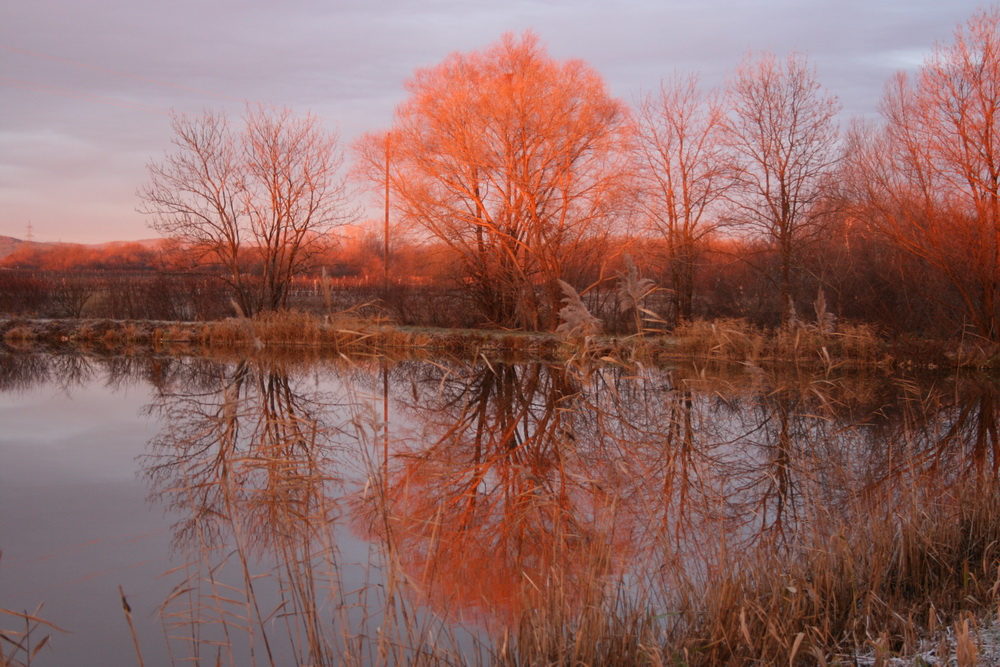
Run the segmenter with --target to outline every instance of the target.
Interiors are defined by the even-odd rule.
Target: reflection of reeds
[[[338,434],[349,433],[367,462],[372,435],[379,429],[352,400],[337,403],[345,409],[344,421],[331,425],[321,396],[296,389],[282,364],[261,361],[239,363],[220,374],[214,393],[168,393],[154,409],[170,417],[172,425],[155,443],[147,471],[156,491],[183,519],[175,527],[177,546],[190,556],[186,565],[174,573],[184,575],[160,610],[169,645],[180,663],[212,652],[235,664],[282,664],[293,655],[295,664],[439,664],[444,653],[439,645],[453,645],[446,626],[419,610],[397,590],[405,587],[389,540],[384,551],[371,554],[372,585],[350,591],[333,531],[340,518],[338,464],[334,459]],[[261,563],[274,563],[262,573]]]
[[[493,638],[491,659],[510,664],[764,664],[850,661],[855,651],[876,646],[887,655],[913,652],[944,623],[957,623],[957,650],[964,660],[975,651],[966,612],[983,613],[997,603],[1000,586],[1000,494],[977,474],[953,476],[956,471],[977,470],[997,458],[977,445],[968,459],[945,454],[969,429],[957,423],[925,451],[910,451],[918,437],[904,428],[887,442],[868,442],[867,411],[857,426],[842,422],[838,413],[855,414],[858,400],[877,401],[871,393],[850,388],[845,395],[825,373],[774,388],[756,382],[751,396],[705,401],[720,389],[708,386],[695,393],[673,389],[667,398],[643,385],[641,375],[624,382],[597,372],[586,382],[603,383],[600,394],[556,389],[564,369],[511,371],[495,363],[470,380],[452,371],[435,383],[438,398],[414,395],[414,406],[440,405],[450,417],[429,417],[441,427],[422,434],[419,449],[403,456],[389,507],[408,573],[418,572],[441,609],[491,600],[490,617],[504,619]],[[996,438],[991,404],[982,403],[967,442]],[[595,517],[611,511],[613,530],[591,530],[576,517]],[[503,593],[476,582],[476,571],[502,578]],[[584,493],[603,504],[575,508]],[[507,553],[518,553],[515,568],[506,565]],[[525,528],[545,524],[545,536]],[[956,413],[961,421],[974,414],[964,409]],[[574,433],[572,449],[562,441]]]
[[[174,663],[401,665],[405,664],[844,664],[861,648],[890,656],[910,652],[944,626],[954,627],[956,659],[975,660],[977,620],[1000,601],[1000,499],[996,471],[1000,457],[995,384],[964,382],[921,393],[921,385],[815,373],[775,376],[760,368],[718,379],[700,370],[600,367],[586,374],[547,364],[383,364],[377,359],[338,362],[338,390],[325,396],[301,376],[325,371],[260,352],[248,358],[235,352],[229,362],[157,360],[159,399],[153,410],[166,421],[145,462],[154,495],[178,515],[174,542],[186,559],[160,615]],[[371,541],[366,563],[345,563],[334,529],[346,525]],[[29,369],[0,364],[0,380],[17,387]],[[393,407],[406,413],[388,432],[390,386]],[[153,373],[142,366],[120,372]]]
[[[701,594],[691,590],[692,607],[686,613],[688,620],[674,631],[670,644],[683,647],[702,664],[789,663],[798,658],[822,663],[847,658],[859,647],[874,645],[893,654],[912,654],[944,618],[955,618],[968,606],[980,611],[996,605],[1000,548],[1000,496],[992,485],[972,484],[950,489],[913,489],[893,498],[889,506],[861,506],[844,520],[812,526],[792,552],[758,551],[731,558],[728,570],[718,574]]]

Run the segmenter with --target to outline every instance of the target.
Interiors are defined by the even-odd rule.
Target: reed
[[[668,591],[651,584],[626,596],[597,569],[584,570],[595,595],[583,605],[572,605],[557,584],[521,617],[520,622],[497,639],[490,662],[507,665],[587,665],[854,664],[871,655],[870,664],[885,664],[891,658],[910,660],[905,664],[928,664],[919,656],[934,653],[959,665],[979,665],[979,628],[998,604],[1000,548],[1000,504],[996,490],[973,485],[950,491],[921,489],[900,513],[868,521],[858,530],[859,513],[848,525],[838,522],[836,535],[816,526],[791,553],[765,549],[746,554],[731,552],[714,566],[711,582],[696,581],[676,572],[680,587]]]
[[[622,373],[536,363],[529,372],[490,360],[474,370],[438,360],[426,394],[412,384],[412,402],[425,414],[442,404],[440,424],[427,417],[412,442],[390,432],[386,419],[391,366],[377,356],[338,356],[337,367],[361,381],[327,400],[295,390],[302,351],[287,346],[251,356],[236,344],[187,396],[173,382],[165,386],[155,411],[168,419],[145,464],[151,487],[178,517],[176,547],[188,556],[159,615],[177,665],[199,657],[236,664],[392,665],[409,664],[591,665],[862,664],[936,652],[964,665],[984,661],[983,636],[1000,600],[1000,488],[995,467],[997,440],[994,413],[980,401],[980,420],[972,425],[972,408],[953,409],[941,394],[913,397],[921,411],[941,401],[951,420],[942,432],[917,433],[917,409],[878,448],[867,441],[858,458],[829,456],[823,446],[844,444],[809,427],[792,443],[796,414],[811,427],[834,422],[837,405],[866,402],[849,389],[838,393],[823,372],[780,379],[753,373],[723,378],[714,388],[703,372],[653,373],[618,366]],[[754,467],[753,447],[775,456],[759,467],[764,484],[793,473],[802,510],[782,533],[749,539],[729,492],[749,477],[724,478],[737,439],[711,429],[738,419],[728,406],[744,400],[766,409],[747,431],[773,433],[779,441],[747,440],[736,465]],[[27,625],[20,635],[2,632],[2,665],[17,664],[37,649],[38,616],[2,612]],[[340,521],[371,544],[363,582],[350,578],[333,529]],[[463,626],[454,610],[462,604],[488,608]],[[894,457],[857,472],[859,458],[879,457],[883,445]],[[754,522],[767,517],[767,507],[749,512]],[[705,400],[699,405],[690,388],[699,383]],[[267,342],[267,321],[254,334]],[[252,323],[232,324],[244,337]],[[129,628],[133,617],[119,589]]]
[[[49,644],[52,635],[47,633],[54,631],[62,633],[67,632],[41,617],[41,604],[32,613],[0,609],[0,617],[4,624],[13,623],[12,628],[0,627],[0,667],[29,667],[32,662]]]
[[[766,548],[749,553],[728,552],[709,585],[703,588],[689,581],[684,619],[670,634],[667,643],[683,650],[693,664],[834,664],[853,663],[867,647],[886,656],[914,656],[943,625],[956,623],[951,652],[963,664],[973,664],[976,647],[968,624],[996,609],[1000,584],[1000,497],[994,481],[974,478],[943,486],[915,484],[903,494],[874,503],[861,503],[844,519],[820,518],[802,534],[798,543],[790,549]]]
[[[765,338],[762,331],[743,319],[720,319],[713,321],[696,320],[681,323],[675,330],[673,336],[677,353],[715,359],[723,359],[737,361],[753,361],[759,358],[764,347]]]
[[[379,317],[365,316],[357,309],[332,314],[286,311],[202,322],[168,322],[141,320],[0,320],[0,340],[20,349],[34,345],[83,346],[112,350],[129,346],[150,347],[188,345],[192,352],[208,353],[235,348],[249,351],[263,348],[320,347],[343,354],[398,354],[398,350],[433,350],[474,359],[481,354],[497,355],[518,354],[528,357],[575,362],[604,359],[615,363],[654,362],[683,358],[756,364],[763,361],[787,361],[824,367],[849,366],[956,367],[993,368],[1000,358],[996,344],[960,342],[883,341],[868,325],[839,323],[835,330],[801,323],[768,332],[742,319],[699,320],[680,324],[671,335],[666,335],[645,315],[639,332],[622,337],[598,335],[571,299],[560,333],[398,327]]]

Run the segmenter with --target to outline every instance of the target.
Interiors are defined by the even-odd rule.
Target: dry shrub
[[[191,328],[180,325],[171,325],[165,330],[157,329],[161,332],[160,339],[166,342],[180,342],[187,343],[191,342],[194,337],[194,333]]]
[[[115,345],[122,342],[125,339],[123,330],[119,328],[110,327],[105,329],[100,338],[105,345]]]
[[[354,309],[344,311],[326,316],[324,321],[320,325],[320,341],[333,347],[338,350],[353,347],[377,345],[381,339],[387,345],[392,335],[393,328],[383,326],[384,322],[380,319],[364,317]]]
[[[681,323],[675,330],[674,335],[680,352],[712,358],[739,360],[754,360],[760,357],[765,341],[764,335],[758,328],[741,318],[721,319],[710,322],[699,320]]]
[[[776,359],[795,360],[811,360],[829,355],[828,345],[830,341],[829,335],[823,335],[817,328],[796,324],[780,326],[775,330],[770,343],[770,356]],[[826,355],[822,354],[826,348]]]
[[[226,348],[249,346],[255,348],[265,347],[278,348],[285,346],[320,345],[344,352],[351,351],[364,352],[390,343],[394,337],[399,343],[404,337],[400,334],[390,334],[390,329],[374,328],[376,323],[368,322],[350,314],[329,317],[298,311],[261,312],[252,318],[238,317],[202,325],[204,332],[200,340],[211,347]]]
[[[794,361],[818,361],[828,364],[844,361],[866,363],[875,363],[879,358],[880,345],[877,335],[869,325],[859,324],[849,324],[840,327],[838,331],[830,330],[826,331],[815,325],[796,322],[777,328],[768,341],[766,354],[772,359]]]
[[[17,325],[8,329],[4,334],[4,340],[8,342],[24,342],[33,341],[38,338],[37,333],[30,326],[24,325]]]
[[[866,363],[878,361],[880,348],[878,337],[871,326],[864,324],[849,324],[841,326],[837,331],[823,331],[818,327],[813,325],[794,324],[781,327],[775,331],[771,353],[774,358],[790,360],[821,360],[829,363],[833,360],[842,360]]]
[[[83,324],[77,329],[74,337],[77,341],[88,342],[93,342],[96,335],[92,324],[88,322]]]
[[[287,344],[314,344],[320,340],[320,320],[313,315],[299,311],[281,311],[279,312],[265,312],[257,315],[250,320],[250,330],[253,338],[264,343]]]
[[[201,336],[195,335],[195,339],[211,346],[218,346],[227,347],[250,341],[253,337],[253,326],[248,318],[228,318],[223,320],[204,325]]]
[[[879,338],[872,326],[867,324],[847,324],[841,326],[835,336],[835,342],[841,356],[860,361],[873,362],[879,359],[881,348]]]

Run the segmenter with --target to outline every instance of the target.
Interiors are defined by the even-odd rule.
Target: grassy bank
[[[496,330],[407,327],[346,315],[324,317],[298,311],[202,322],[90,319],[0,319],[0,339],[9,346],[24,348],[35,346],[84,346],[116,349],[133,347],[190,351],[312,347],[339,354],[447,353],[465,357],[509,355],[560,361],[580,358],[650,362],[684,359],[754,363],[771,361],[816,364],[831,368],[839,366],[871,366],[913,368],[1000,368],[1000,346],[975,339],[943,341],[903,338],[888,340],[880,338],[869,326],[849,324],[825,333],[807,325],[767,331],[741,320],[699,321],[682,325],[669,335],[655,332],[629,336],[599,336],[575,339],[555,334]]]
[[[55,320],[13,319],[0,321],[0,339],[10,347],[59,346],[101,347],[111,349],[135,347],[159,350],[198,352],[212,350],[224,351],[301,348],[319,348],[335,354],[385,354],[396,357],[401,351],[443,351],[474,356],[478,354],[519,353],[541,358],[556,358],[562,341],[553,335],[512,333],[470,330],[402,328],[372,321],[350,318],[322,318],[308,314],[295,312],[204,322],[185,322],[118,320]]]

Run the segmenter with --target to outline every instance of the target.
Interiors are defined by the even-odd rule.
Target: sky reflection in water
[[[0,607],[38,614],[74,634],[53,633],[51,654],[79,665],[135,664],[134,650],[117,591],[120,584],[129,598],[146,664],[221,654],[241,663],[336,663],[345,649],[372,662],[379,652],[376,628],[402,646],[400,661],[437,632],[466,654],[548,601],[576,608],[609,593],[608,582],[629,581],[625,595],[669,604],[670,591],[705,578],[727,549],[786,548],[819,510],[830,517],[895,494],[895,480],[996,471],[995,385],[987,382],[946,382],[935,388],[887,377],[786,376],[763,373],[605,368],[585,371],[541,364],[394,363],[371,361],[306,363],[265,358],[220,362],[203,359],[99,359],[37,355],[0,355],[0,549]],[[894,451],[905,427],[912,452]],[[0,628],[16,628],[14,620],[0,617]]]

